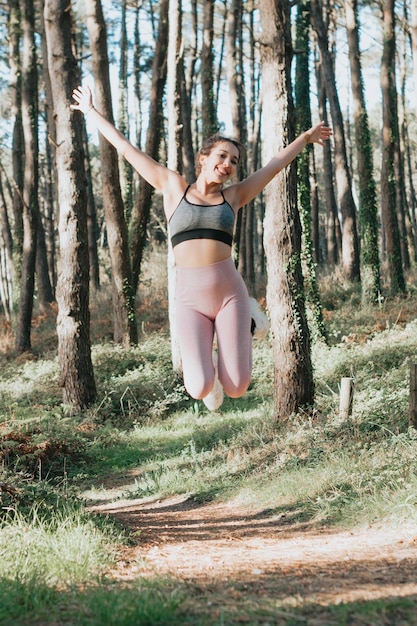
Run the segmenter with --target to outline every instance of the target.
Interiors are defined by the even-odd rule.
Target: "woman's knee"
[[[210,377],[206,377],[186,376],[184,373],[184,385],[189,395],[193,398],[197,400],[201,399],[207,396],[210,392],[213,387],[214,381],[214,375]]]
[[[224,382],[220,379],[225,392],[230,398],[239,398],[245,394],[250,384],[251,380],[251,375],[252,374],[248,373],[239,379],[234,381],[230,379],[224,381]]]

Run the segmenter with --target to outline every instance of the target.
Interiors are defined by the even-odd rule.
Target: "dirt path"
[[[414,605],[415,621],[409,615],[381,618],[378,622],[349,619],[345,624],[389,624],[394,626],[417,624],[417,527],[405,526],[398,528],[375,526],[355,531],[312,530],[299,524],[295,524],[283,514],[275,516],[269,512],[249,512],[228,504],[199,504],[179,497],[162,501],[121,501],[94,508],[113,515],[130,531],[136,533],[137,544],[126,548],[112,575],[121,580],[132,580],[140,576],[167,576],[184,584],[199,598],[200,613],[213,616],[212,624],[248,623],[253,624],[339,624],[332,617],[330,607],[342,603],[392,598],[409,597]],[[304,617],[296,617],[291,612],[302,607]],[[225,614],[229,620],[219,621]]]

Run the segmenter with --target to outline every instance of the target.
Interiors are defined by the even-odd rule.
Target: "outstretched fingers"
[[[313,141],[323,146],[327,140],[329,140],[333,133],[332,128],[326,125],[324,121],[321,121],[316,127],[316,133],[313,134]]]
[[[90,87],[79,86],[73,90],[72,96],[76,104],[71,104],[70,107],[73,110],[79,110],[85,114],[93,107],[92,93]]]

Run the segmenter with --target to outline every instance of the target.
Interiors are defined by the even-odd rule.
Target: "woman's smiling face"
[[[211,178],[212,175],[219,182],[224,183],[231,179],[236,172],[239,161],[239,150],[233,143],[226,141],[221,141],[215,145],[209,155],[201,155],[200,160],[205,176]]]

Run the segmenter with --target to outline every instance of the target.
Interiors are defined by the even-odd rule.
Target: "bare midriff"
[[[183,267],[202,267],[216,263],[224,260],[231,256],[231,249],[229,245],[215,240],[207,239],[198,239],[185,241],[177,245],[174,249],[174,254],[176,265]]]

